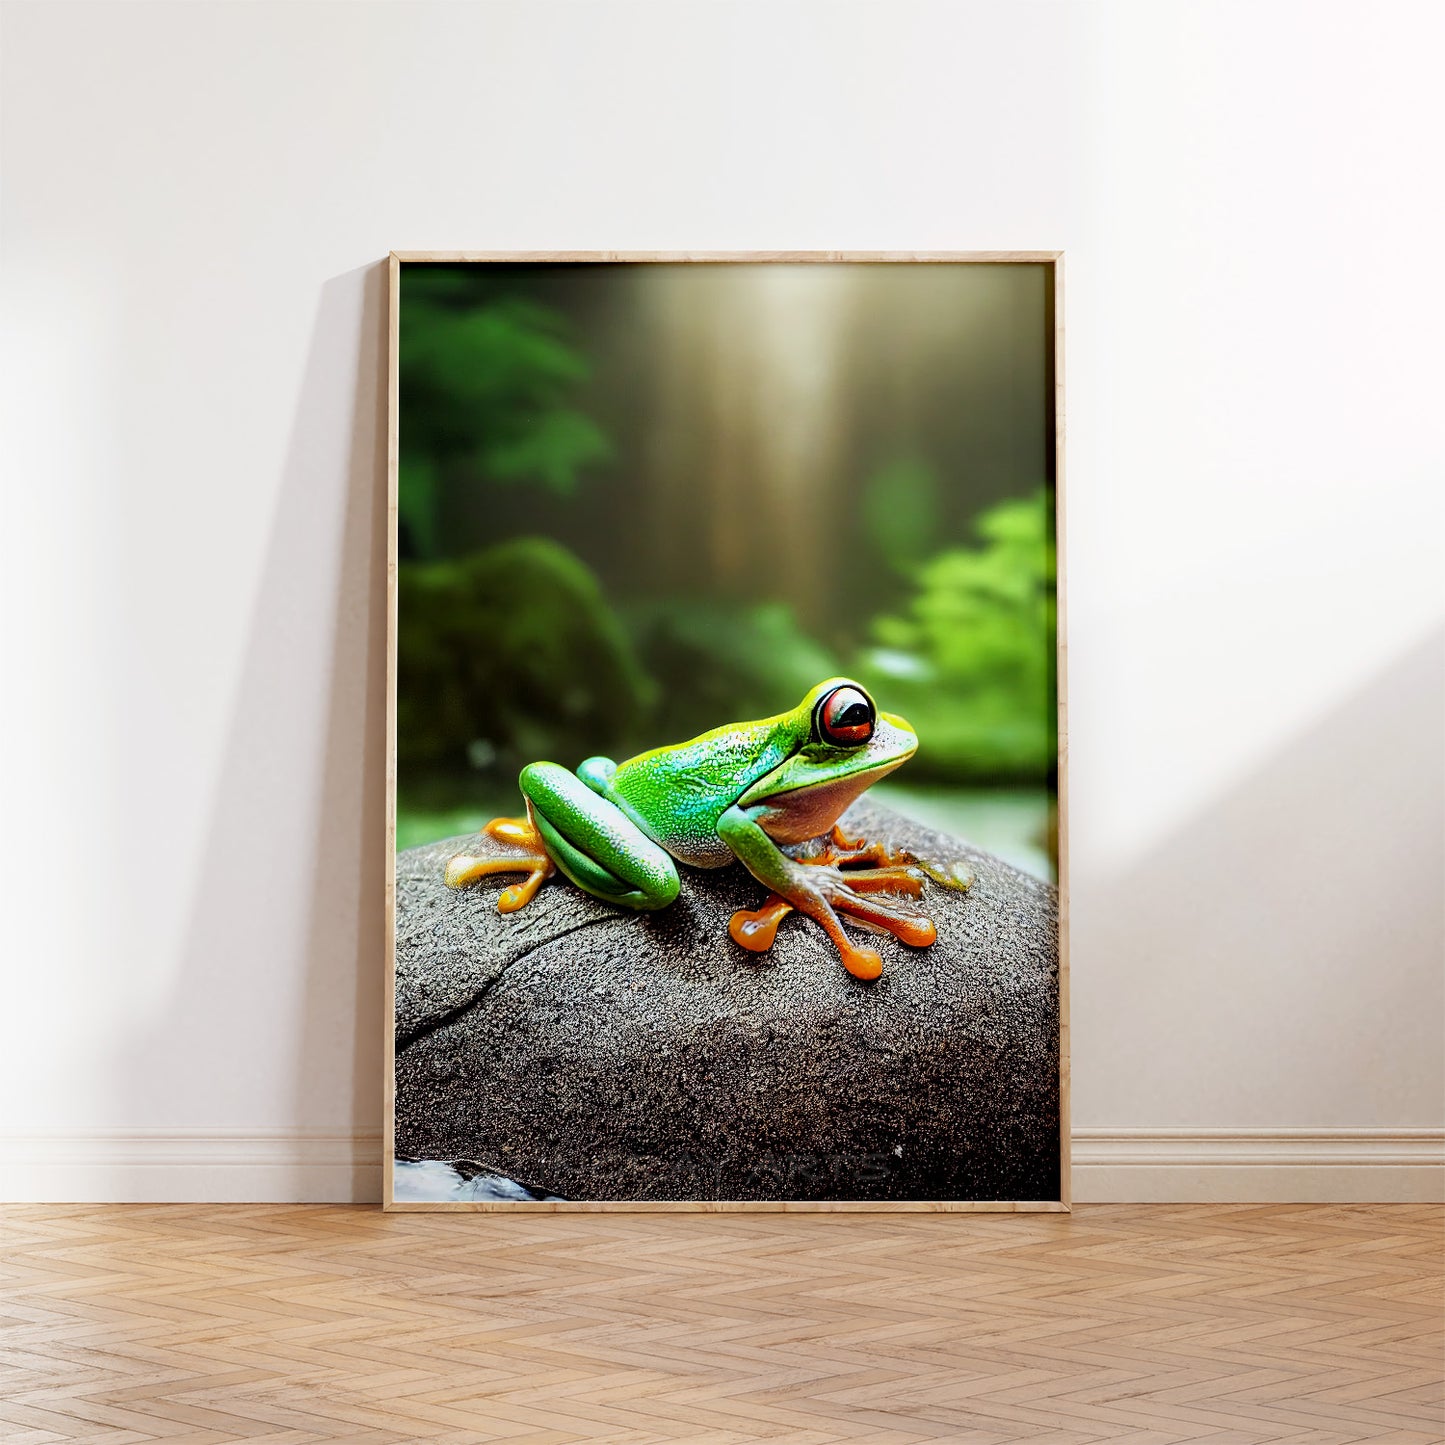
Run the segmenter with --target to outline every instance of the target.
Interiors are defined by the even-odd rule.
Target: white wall
[[[1440,85],[1445,9],[1436,4],[1102,3],[510,4],[6,5],[3,12],[3,668],[5,991],[0,1017],[0,1187],[15,1197],[375,1197],[380,1067],[383,608],[382,257],[394,248],[1063,248],[1067,251],[1068,541],[1072,762],[1074,1093],[1081,1195],[1419,1195],[1436,1187],[1442,1103],[1442,541]]]

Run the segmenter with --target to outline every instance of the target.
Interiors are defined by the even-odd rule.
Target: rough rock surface
[[[740,867],[704,872],[685,869],[680,899],[659,914],[624,914],[556,878],[516,915],[498,915],[495,897],[512,877],[490,879],[460,894],[442,883],[445,861],[476,841],[453,838],[397,857],[396,1152],[401,1159],[467,1160],[539,1192],[580,1200],[870,1199],[881,1200],[1056,1200],[1059,1196],[1057,895],[1054,889],[994,858],[864,801],[849,811],[848,828],[891,839],[937,861],[966,857],[978,879],[966,895],[928,884],[924,901],[939,930],[934,946],[915,951],[889,937],[868,940],[884,955],[884,977],[868,986],[848,976],[818,925],[794,913],[783,922],[771,953],[749,955],[726,936],[731,912],[760,905],[765,891]]]

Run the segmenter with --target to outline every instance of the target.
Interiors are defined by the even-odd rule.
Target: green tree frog
[[[861,683],[834,677],[815,686],[792,712],[722,727],[683,743],[655,749],[620,763],[599,756],[583,762],[575,774],[552,762],[531,763],[519,775],[527,817],[494,819],[482,831],[503,850],[451,858],[445,881],[458,890],[494,872],[526,872],[526,878],[501,892],[498,909],[510,913],[525,906],[557,870],[590,894],[621,907],[655,911],[672,903],[681,889],[677,864],[711,869],[739,861],[770,893],[760,909],[735,912],[728,927],[734,942],[755,953],[771,948],[780,920],[795,909],[820,923],[854,978],[872,982],[883,972],[880,954],[849,939],[838,912],[919,948],[935,942],[935,924],[911,901],[921,897],[925,873],[944,885],[966,890],[973,877],[963,866],[938,867],[883,843],[845,836],[837,821],[858,795],[913,756],[919,741],[904,718],[879,711]]]

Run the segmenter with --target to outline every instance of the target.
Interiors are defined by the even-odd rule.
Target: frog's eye
[[[873,734],[876,715],[872,702],[862,690],[853,686],[840,686],[820,699],[814,712],[815,729],[820,739],[837,746],[852,747],[866,743]]]

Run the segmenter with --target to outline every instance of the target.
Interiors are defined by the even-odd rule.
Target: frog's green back
[[[757,781],[778,767],[807,740],[810,724],[806,710],[718,728],[688,742],[643,753],[618,765],[609,794],[636,823],[681,862],[698,867],[718,867],[734,861],[734,855],[717,834],[717,819]]]

